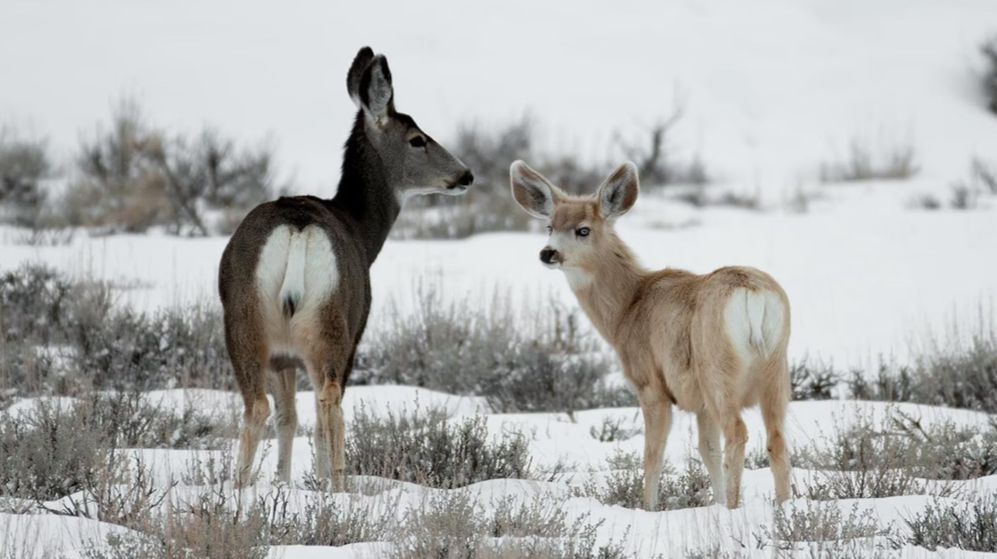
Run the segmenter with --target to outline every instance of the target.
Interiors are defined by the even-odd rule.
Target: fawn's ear
[[[599,205],[600,214],[607,220],[612,220],[624,214],[632,208],[638,198],[639,188],[638,170],[634,163],[627,161],[615,170],[603,183],[598,190],[596,195]]]
[[[549,218],[553,213],[555,204],[564,197],[564,193],[544,177],[521,160],[517,160],[510,165],[510,178],[512,193],[515,200],[527,213],[536,217]]]

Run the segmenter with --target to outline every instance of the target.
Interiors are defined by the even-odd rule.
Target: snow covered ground
[[[615,132],[636,133],[683,101],[686,112],[672,139],[685,156],[697,152],[728,188],[761,193],[766,211],[692,207],[646,193],[619,225],[619,231],[647,267],[675,266],[703,272],[728,264],[752,265],[768,271],[783,284],[793,305],[792,359],[810,358],[872,373],[882,358],[906,362],[933,344],[958,343],[980,328],[992,328],[997,290],[997,198],[983,196],[977,211],[921,210],[913,202],[926,193],[946,202],[951,182],[965,178],[973,155],[997,160],[997,119],[987,114],[974,84],[977,44],[997,23],[997,4],[989,0],[845,1],[538,3],[510,1],[471,5],[451,0],[428,7],[414,3],[321,4],[120,3],[3,3],[0,18],[0,117],[30,123],[68,157],[81,133],[89,133],[121,92],[137,94],[154,117],[181,131],[209,122],[242,139],[274,134],[284,163],[313,194],[331,195],[338,177],[339,153],[352,113],[342,78],[359,45],[370,44],[391,60],[399,105],[443,143],[461,120],[500,125],[528,110],[539,119],[548,149],[605,159]],[[772,480],[767,468],[745,472],[743,507],[733,512],[716,506],[656,513],[603,505],[593,498],[572,496],[571,488],[608,475],[607,459],[620,451],[642,451],[643,435],[602,443],[589,434],[607,415],[640,426],[638,409],[593,410],[575,414],[488,414],[484,402],[408,387],[351,387],[345,397],[347,422],[360,402],[379,414],[413,405],[445,405],[453,419],[485,413],[490,435],[512,430],[531,433],[530,452],[538,467],[567,463],[571,474],[550,482],[493,480],[467,487],[485,507],[504,496],[550,495],[571,515],[606,521],[597,529],[600,544],[621,539],[634,557],[677,557],[714,545],[752,557],[776,557],[774,548],[739,547],[773,525]],[[494,233],[459,241],[389,241],[371,272],[374,288],[373,331],[390,303],[410,309],[418,281],[438,282],[453,299],[508,290],[515,305],[546,305],[551,296],[575,305],[564,278],[536,262],[545,237],[539,233]],[[145,310],[215,300],[217,264],[226,240],[123,235],[93,238],[80,231],[69,246],[40,247],[17,244],[21,231],[0,227],[0,272],[34,260],[74,274],[127,284],[118,303]],[[81,544],[125,529],[92,519],[0,513],[0,552],[16,556],[64,547],[71,558]],[[913,180],[818,185],[819,165],[844,158],[853,140],[884,152],[907,144],[916,151],[920,172]],[[824,436],[870,414],[883,422],[885,404],[837,401],[792,403],[788,422],[790,445],[823,444]],[[862,515],[899,528],[933,499],[926,495],[857,501]],[[196,456],[221,451],[135,450],[153,469],[162,488]],[[384,547],[368,543],[336,548],[274,548],[272,557],[378,557]],[[692,417],[678,413],[665,454],[678,467],[696,447]],[[913,405],[900,408],[925,420],[984,426],[990,418],[982,414]],[[399,482],[366,500],[416,505],[436,490]],[[306,438],[295,443],[293,492],[300,495],[311,458]],[[993,554],[907,548],[889,552],[896,557],[985,557]],[[195,397],[226,410],[238,405],[236,394],[203,391]],[[749,411],[749,453],[764,444],[760,417]],[[302,425],[314,424],[313,394],[300,393],[298,411]],[[784,203],[798,190],[817,195],[801,214]],[[968,493],[997,491],[997,476],[966,482]],[[184,391],[167,391],[148,398],[190,399]],[[797,469],[793,479],[800,485],[815,472]],[[274,470],[272,451],[264,456],[263,472]],[[802,497],[784,507],[815,506]],[[855,502],[831,502],[847,512]]]

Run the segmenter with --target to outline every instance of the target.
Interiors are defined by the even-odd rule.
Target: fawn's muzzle
[[[557,256],[557,252],[553,249],[549,248],[545,248],[540,251],[540,260],[545,264],[558,264]]]

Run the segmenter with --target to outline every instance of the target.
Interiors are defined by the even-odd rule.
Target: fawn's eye
[[[413,136],[409,141],[410,145],[414,148],[421,148],[426,146],[426,141],[425,137],[421,136]]]
[[[553,228],[552,230],[552,226],[548,225],[547,227],[546,225],[546,229],[548,233],[548,234],[552,234]]]
[[[586,227],[582,227],[576,231],[576,235],[580,237],[587,237],[590,233],[590,229]]]

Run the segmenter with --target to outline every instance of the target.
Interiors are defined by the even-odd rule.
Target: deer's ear
[[[394,112],[392,76],[386,58],[382,55],[375,55],[369,61],[356,82],[357,91],[351,91],[351,96],[357,105],[371,120],[380,121]],[[356,78],[352,68],[348,79],[348,88],[353,86]],[[354,67],[360,62],[365,53],[361,51],[354,63]]]
[[[600,214],[607,220],[615,219],[630,210],[637,200],[639,188],[638,170],[634,163],[627,161],[613,172],[600,187],[596,196],[599,203]]]
[[[360,100],[360,87],[361,81],[366,70],[375,56],[373,51],[368,45],[359,50],[352,63],[347,76],[347,83],[348,93],[358,109],[362,108]]]
[[[510,165],[510,178],[512,193],[515,200],[527,213],[536,217],[549,218],[553,213],[555,204],[564,197],[563,192],[544,177],[521,160],[517,160]]]

